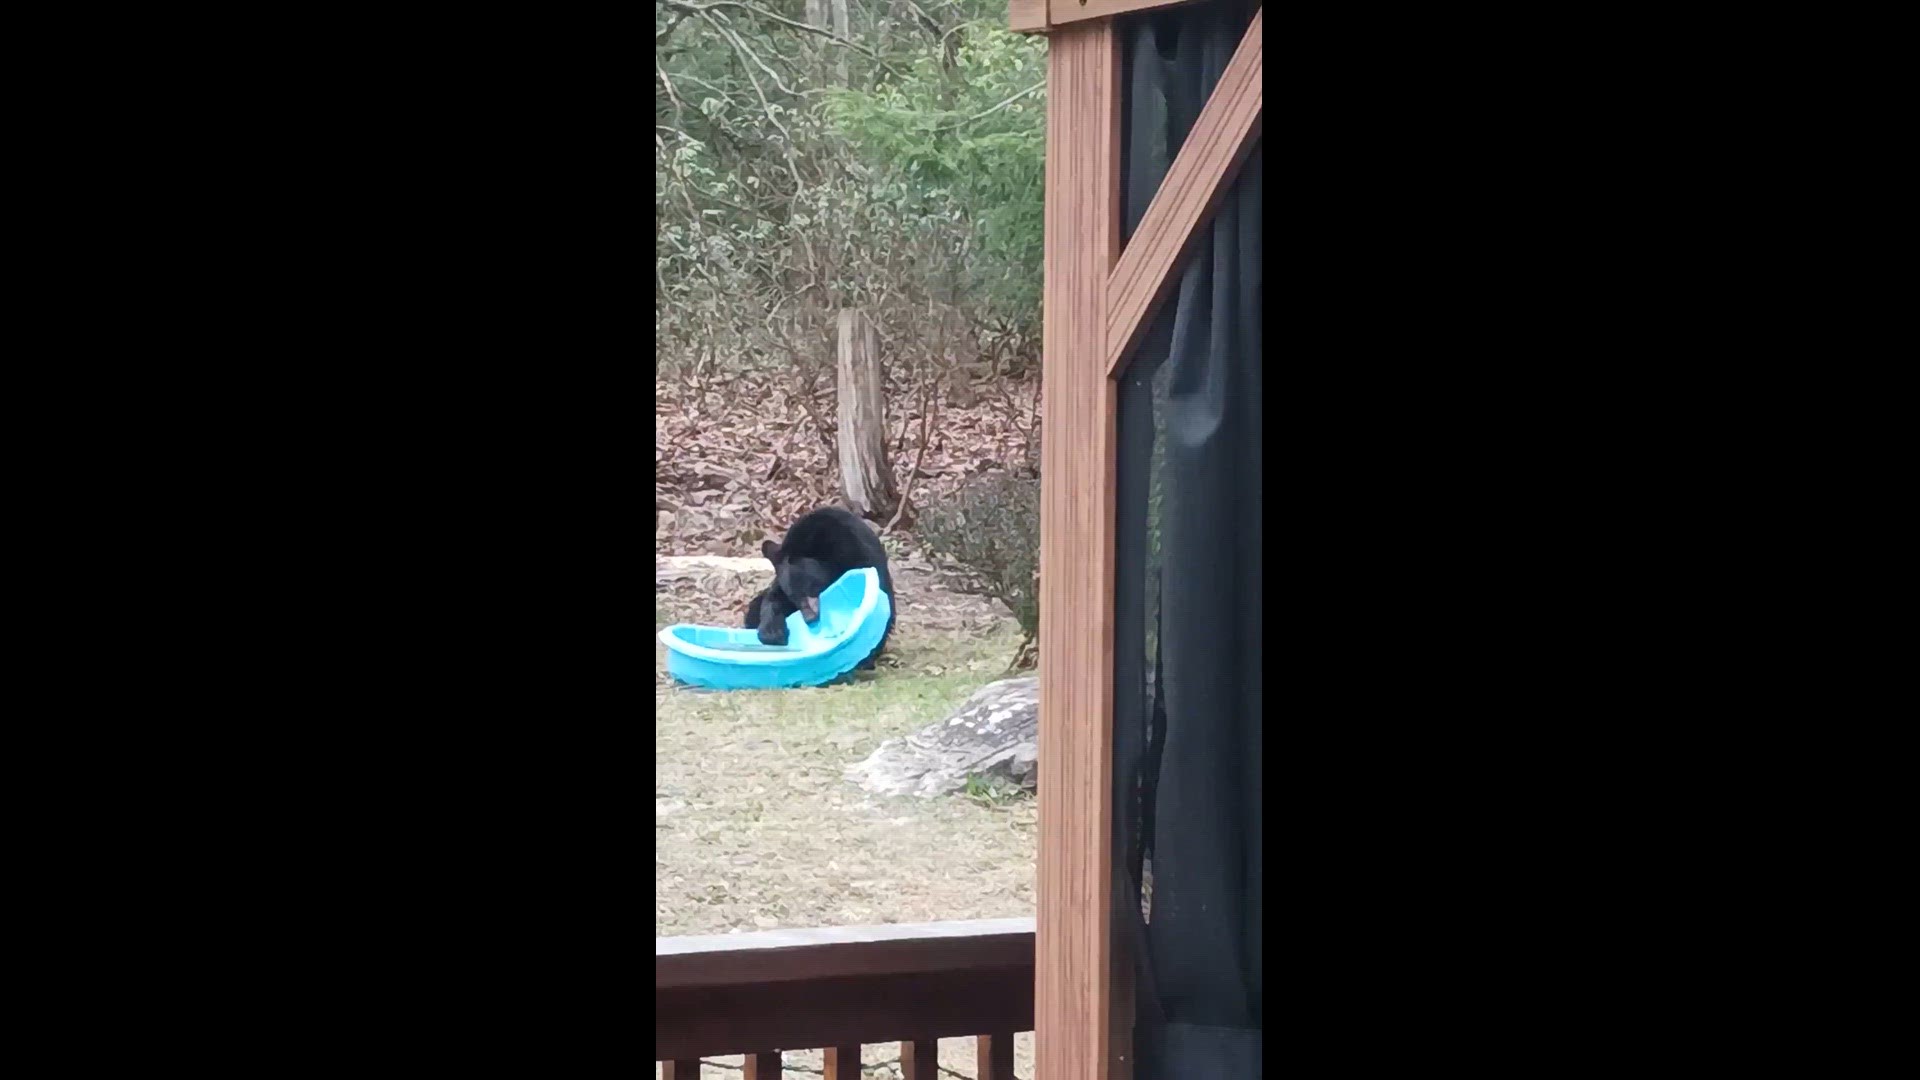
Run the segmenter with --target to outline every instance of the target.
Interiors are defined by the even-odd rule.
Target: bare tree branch
[[[740,0],[715,0],[703,5],[687,3],[682,0],[661,0],[667,7],[690,12],[703,12],[714,9],[737,8],[774,22],[825,38],[884,64],[876,52],[856,42],[840,36],[829,29],[794,20]]]
[[[1027,97],[1043,89],[1047,84],[1043,81],[1021,91],[983,111],[955,122],[940,130],[951,130],[979,120],[998,112]]]
[[[676,121],[683,120],[684,108],[672,82],[656,57],[656,68],[657,76],[663,85],[674,108],[675,117]]]
[[[744,68],[768,120],[783,136],[782,148],[786,165],[797,189],[805,187],[794,160],[793,138],[790,131],[779,119],[752,69],[754,65],[759,66],[773,78],[777,86],[784,88],[777,75],[760,60],[736,33],[724,25],[709,12],[702,10],[698,16],[710,24],[720,35],[731,43],[745,62],[750,59],[751,65]]]
[[[809,92],[795,89],[789,85],[746,44],[744,39],[731,25],[731,21],[724,14],[716,15],[711,13],[703,12],[700,17],[728,36],[740,50],[765,72],[782,93],[798,98],[805,98]]]

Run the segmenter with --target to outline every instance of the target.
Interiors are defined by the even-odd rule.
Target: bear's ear
[[[762,555],[771,562],[776,561],[780,546],[770,539],[765,539],[761,545]]]

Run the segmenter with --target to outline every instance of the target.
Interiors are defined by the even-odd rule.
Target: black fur
[[[798,610],[780,591],[776,582],[770,585],[750,601],[745,614],[744,627],[758,630],[761,642],[772,645],[783,645],[787,643],[786,617]]]
[[[849,570],[872,567],[892,606],[886,631],[879,645],[859,666],[871,670],[875,658],[885,647],[898,612],[885,549],[876,533],[858,517],[839,507],[823,507],[807,514],[793,524],[780,544],[765,540],[761,551],[775,567],[776,579],[759,600],[780,596],[782,604],[760,604],[760,639],[767,644],[785,644],[784,615],[779,622],[777,635],[770,636],[766,615],[784,605],[788,611],[806,609],[811,602],[817,610],[817,595]]]

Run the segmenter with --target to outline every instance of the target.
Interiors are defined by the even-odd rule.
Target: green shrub
[[[915,531],[924,547],[951,572],[956,587],[967,593],[988,597],[1003,603],[1018,621],[1025,635],[1015,667],[1029,666],[1040,620],[1038,585],[1039,517],[1039,480],[1002,472],[990,472],[966,482],[954,497],[923,509]]]

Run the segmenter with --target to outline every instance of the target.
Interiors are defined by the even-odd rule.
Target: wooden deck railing
[[[818,929],[656,939],[656,1060],[664,1063],[665,1080],[698,1080],[700,1058],[744,1053],[746,1080],[779,1080],[783,1050],[824,1049],[827,1080],[859,1080],[862,1044],[899,1042],[905,1080],[936,1080],[936,1039],[975,1035],[979,1080],[1013,1080],[1013,1035],[1033,1028],[1034,924],[1033,918]]]

